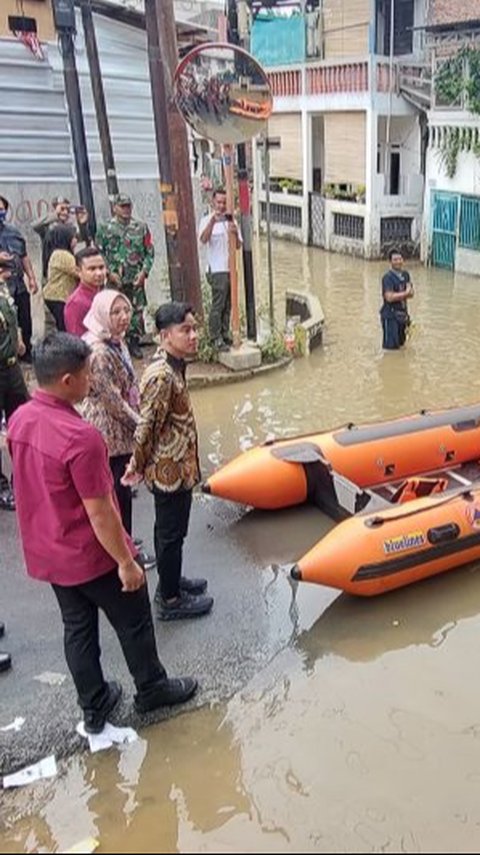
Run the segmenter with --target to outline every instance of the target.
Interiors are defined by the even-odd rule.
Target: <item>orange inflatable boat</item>
[[[354,594],[370,596],[394,589],[480,558],[480,405],[439,412],[426,412],[388,422],[361,426],[349,425],[330,432],[271,442],[243,453],[211,476],[203,486],[204,492],[263,509],[283,508],[311,501],[340,523],[296,563],[291,572],[294,579],[332,586]]]

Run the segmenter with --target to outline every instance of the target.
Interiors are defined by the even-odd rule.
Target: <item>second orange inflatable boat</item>
[[[203,486],[204,492],[263,509],[284,508],[310,500],[340,523],[295,564],[291,572],[294,579],[328,585],[356,594],[369,596],[393,589],[480,558],[480,404],[468,407],[416,415],[388,422],[361,426],[350,425],[331,432],[272,442],[243,453],[211,476]]]

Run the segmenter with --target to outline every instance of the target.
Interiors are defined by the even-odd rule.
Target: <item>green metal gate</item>
[[[434,192],[432,196],[432,261],[433,265],[450,269],[454,269],[458,238],[460,202],[460,195],[443,192]]]

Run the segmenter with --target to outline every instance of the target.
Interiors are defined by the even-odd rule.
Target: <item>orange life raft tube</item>
[[[282,508],[310,500],[340,523],[294,565],[290,575],[296,580],[328,585],[357,595],[370,596],[394,589],[480,558],[480,405],[419,415],[388,422],[356,427],[351,425],[331,432],[271,443],[245,452],[210,477],[204,486],[205,492],[261,508]]]
[[[391,421],[358,426],[350,425],[329,432],[312,434],[287,440],[271,441],[242,453],[209,477],[202,487],[205,493],[266,510],[285,508],[306,502],[308,497],[307,475],[309,460],[305,445],[314,445],[335,471],[362,487],[373,486],[480,458],[480,404],[467,407],[435,412],[425,412]]]

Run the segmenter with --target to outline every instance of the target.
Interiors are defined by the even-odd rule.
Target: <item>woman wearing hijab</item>
[[[77,285],[78,275],[74,253],[78,241],[75,227],[70,224],[61,223],[51,227],[46,238],[48,243],[49,255],[47,282],[43,292],[45,303],[54,318],[58,331],[65,331],[64,314],[65,304]]]
[[[132,453],[134,432],[138,421],[139,390],[137,380],[125,339],[131,321],[132,305],[126,296],[112,289],[106,289],[97,293],[83,323],[88,331],[83,337],[92,349],[91,366],[91,386],[89,394],[82,406],[82,415],[97,427],[107,444],[116,493],[124,529],[132,535],[132,488],[123,485],[121,481]],[[143,552],[140,556],[145,567],[156,563]]]

